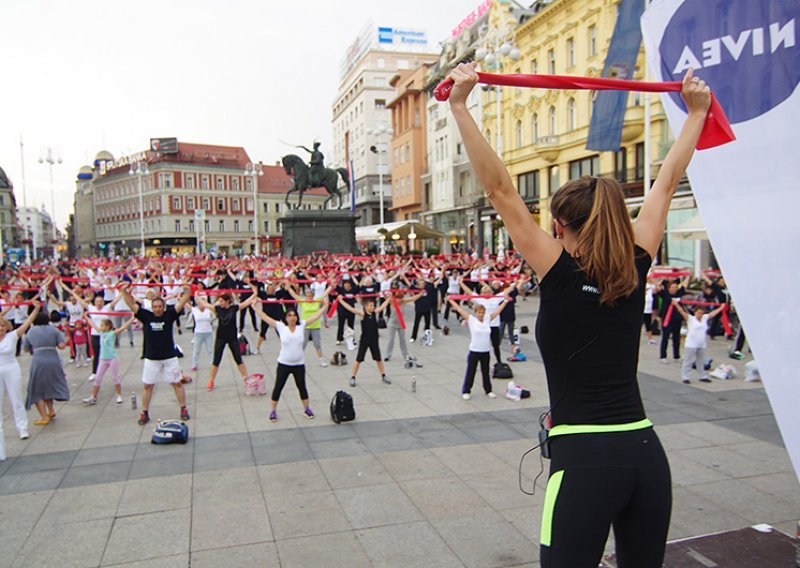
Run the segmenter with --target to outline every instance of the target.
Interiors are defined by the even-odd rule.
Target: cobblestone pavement
[[[386,364],[393,385],[383,385],[373,363],[363,364],[356,389],[347,386],[350,367],[319,367],[311,346],[307,351],[309,394],[317,419],[306,420],[293,383],[286,384],[275,424],[268,421],[268,397],[247,397],[230,355],[225,355],[214,392],[205,391],[209,363],[204,354],[195,381],[187,386],[191,439],[185,446],[151,446],[152,425],[139,427],[129,401],[132,390],[140,397],[141,335],[130,348],[125,334],[120,350],[124,403],[116,405],[109,379],[96,406],[84,407],[79,400],[89,395],[88,370],[67,365],[73,400],[57,404],[57,419],[44,428],[31,425],[31,439],[19,441],[7,401],[2,409],[8,458],[0,467],[0,567],[70,566],[243,567],[491,567],[538,566],[538,530],[546,473],[538,480],[536,496],[527,496],[517,487],[520,456],[535,443],[538,416],[547,406],[543,367],[531,335],[522,336],[522,347],[530,360],[512,364],[516,381],[531,390],[532,397],[519,403],[502,398],[506,381],[493,380],[498,399],[485,398],[477,385],[469,402],[459,397],[469,333],[454,323],[449,337],[436,332],[434,346],[410,345],[422,368],[407,369],[396,359]],[[709,352],[716,362],[734,363],[739,379],[684,385],[679,381],[679,364],[659,364],[656,347],[643,339],[639,379],[647,411],[669,453],[673,478],[674,502],[670,540],[766,523],[790,533],[800,517],[800,491],[762,385],[742,381],[744,363],[727,359],[728,341],[711,341]],[[328,402],[339,388],[353,393],[358,419],[338,426],[329,419]],[[244,358],[249,370],[273,377],[278,340],[271,331],[261,354]],[[172,389],[158,387],[151,408],[152,419],[179,417]],[[541,467],[537,451],[524,462],[521,481],[530,489]],[[537,300],[520,303],[518,324],[533,327]],[[191,332],[176,337],[187,356],[181,362],[185,372],[190,368]],[[322,332],[326,358],[335,350],[333,327]],[[23,373],[27,376],[29,356],[22,356]],[[250,322],[246,334],[255,342]]]

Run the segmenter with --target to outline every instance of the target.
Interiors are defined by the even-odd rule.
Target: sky
[[[54,196],[57,225],[62,231],[72,210],[76,175],[82,165],[91,164],[96,153],[104,148],[116,157],[147,149],[151,137],[176,137],[181,141],[245,147],[252,160],[273,163],[288,151],[283,141],[307,145],[319,138],[323,151],[331,146],[331,108],[339,83],[339,65],[347,49],[367,23],[427,31],[430,50],[439,52],[439,44],[465,16],[482,3],[478,0],[349,0],[341,2],[310,0],[302,2],[260,0],[139,0],[132,2],[85,0],[2,0],[0,10],[3,32],[0,53],[0,165],[13,183],[18,206],[45,206],[49,213]],[[47,146],[57,149],[63,163],[54,165],[52,193],[47,163],[37,162]],[[23,187],[20,135],[24,143],[25,193]]]

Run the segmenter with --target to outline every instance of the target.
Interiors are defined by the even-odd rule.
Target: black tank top
[[[361,326],[362,336],[365,340],[372,341],[377,341],[378,337],[378,330],[376,317],[375,313],[369,314],[365,313],[361,321]]]
[[[536,337],[546,370],[553,425],[566,424],[619,424],[639,421],[646,418],[637,382],[638,357],[646,278],[652,261],[649,254],[637,245],[633,252],[640,285],[630,296],[619,300],[613,307],[600,306],[599,291],[595,283],[590,282],[571,256],[565,250],[540,283],[541,301],[536,324]]]

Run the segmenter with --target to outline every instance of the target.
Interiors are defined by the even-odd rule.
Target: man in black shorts
[[[216,377],[225,347],[229,348],[243,380],[247,378],[248,374],[241,355],[237,332],[236,319],[239,312],[248,308],[258,299],[254,293],[246,300],[240,304],[234,304],[231,296],[227,293],[221,293],[215,304],[210,304],[201,296],[196,296],[197,303],[216,314],[218,321],[218,327],[215,338],[214,353],[207,389],[210,391],[214,389]]]
[[[347,302],[340,302],[340,307],[344,306],[346,310],[361,318],[361,331],[356,360],[353,366],[350,382],[351,387],[356,387],[356,376],[360,365],[364,360],[366,352],[369,349],[373,359],[376,363],[384,384],[391,384],[390,379],[386,376],[379,345],[379,331],[377,325],[377,316],[390,305],[388,300],[384,300],[379,308],[375,309],[375,302],[373,298],[365,298],[363,302],[363,311],[356,307],[351,307]]]

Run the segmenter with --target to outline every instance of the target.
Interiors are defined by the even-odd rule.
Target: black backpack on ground
[[[493,372],[492,376],[496,379],[510,379],[514,376],[510,366],[506,363],[500,362],[496,362],[493,368]]]
[[[342,422],[351,421],[355,419],[355,411],[352,396],[347,392],[340,390],[333,396],[330,407],[331,415],[334,422],[338,424]]]

